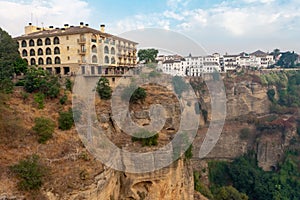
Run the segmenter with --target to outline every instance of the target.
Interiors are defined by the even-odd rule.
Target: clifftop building
[[[29,65],[37,65],[53,73],[63,75],[72,75],[78,73],[86,75],[98,75],[105,76],[109,79],[111,83],[114,83],[116,77],[120,77],[131,68],[136,66],[136,61],[137,43],[126,39],[109,34],[105,32],[105,25],[101,25],[99,30],[91,29],[88,24],[80,23],[80,26],[70,26],[66,23],[63,28],[54,28],[52,25],[47,28],[34,26],[30,23],[25,28],[25,34],[15,38],[19,45],[19,50],[21,57],[27,61]]]

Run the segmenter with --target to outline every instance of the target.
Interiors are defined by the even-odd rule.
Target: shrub
[[[43,178],[46,174],[46,168],[42,165],[39,162],[39,158],[36,154],[24,160],[22,160],[17,164],[13,166],[10,167],[10,170],[13,172],[21,179],[18,185],[21,190],[37,190],[42,186],[43,182]]]
[[[38,109],[43,109],[44,107],[44,103],[45,95],[44,94],[39,92],[40,93],[36,93],[34,96],[34,102],[37,103],[38,107]]]
[[[69,79],[71,78],[66,78],[65,83],[65,85],[66,89],[70,91],[71,92],[72,92],[72,88],[73,84],[71,80]]]
[[[58,121],[59,125],[59,129],[63,130],[67,130],[71,129],[74,124],[73,115],[71,108],[69,111],[65,112],[60,112],[59,115]]]
[[[269,89],[267,92],[268,99],[273,103],[275,103],[275,90],[273,89]]]
[[[131,86],[126,87],[123,91],[121,98],[126,101],[128,101],[132,103],[137,103],[139,101],[144,101],[147,95],[147,94],[144,88],[139,87],[136,89],[134,88],[136,88],[134,84],[129,85]],[[129,95],[132,94],[131,96]]]
[[[199,172],[194,172],[194,189],[199,192],[206,197],[210,199],[214,199],[213,195],[208,187],[201,182],[200,180],[200,176],[201,176]]]
[[[240,135],[240,139],[245,140],[249,138],[250,133],[250,129],[248,128],[243,128],[242,130],[241,128]]]
[[[103,78],[100,78],[97,84],[97,88],[96,89],[101,99],[107,100],[111,98],[112,92],[112,90],[110,86],[109,85],[109,81],[105,77],[101,77]]]
[[[66,94],[64,94],[60,99],[59,101],[61,105],[64,105],[66,103],[67,99],[68,99]]]
[[[54,131],[55,125],[55,123],[51,120],[46,118],[40,117],[35,119],[35,127],[34,125],[33,129],[35,132],[39,137],[38,142],[40,143],[44,143],[51,138]]]
[[[185,152],[185,158],[190,159],[193,157],[192,148],[193,148],[192,143],[187,150]]]
[[[25,92],[22,92],[21,94],[23,101],[27,100],[29,96],[29,94]]]
[[[140,132],[133,134],[136,135],[132,137],[132,140],[133,142],[140,141],[142,142],[142,146],[155,146],[158,144],[158,140],[157,142],[159,136],[157,135],[159,134],[157,134],[153,135],[153,133],[150,132],[146,130],[141,130]],[[148,137],[146,136],[149,136],[152,135],[154,136]]]
[[[20,80],[14,84],[16,85],[14,86],[24,86],[25,83],[24,80]]]
[[[155,71],[151,71],[149,74],[150,79],[151,78],[160,77],[161,75],[159,72]]]

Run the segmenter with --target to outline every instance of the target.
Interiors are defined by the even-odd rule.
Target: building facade
[[[19,51],[22,58],[27,61],[29,65],[35,65],[43,68],[55,74],[64,75],[82,74],[88,76],[98,75],[105,76],[109,79],[111,83],[115,82],[116,78],[122,76],[132,68],[136,66],[137,59],[136,55],[137,49],[137,43],[126,39],[109,34],[105,32],[105,26],[101,25],[99,30],[92,29],[88,25],[81,22],[79,26],[70,26],[67,24],[62,28],[55,28],[52,26],[45,28],[34,26],[30,23],[25,28],[25,34],[15,38],[19,45]]]

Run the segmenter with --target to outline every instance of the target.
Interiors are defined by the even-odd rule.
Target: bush
[[[35,121],[35,127],[34,125],[33,129],[35,132],[39,137],[38,142],[40,143],[44,143],[51,138],[54,131],[55,125],[55,123],[51,120],[46,118],[40,117],[42,118],[36,118]]]
[[[161,75],[159,72],[155,71],[151,71],[149,74],[149,78],[151,78],[160,77]]]
[[[248,128],[243,128],[242,130],[241,128],[240,135],[240,139],[245,140],[249,138],[250,133],[250,129]]]
[[[63,130],[67,130],[71,129],[74,124],[73,115],[71,108],[68,112],[60,112],[59,115],[58,121],[59,125],[59,129]]]
[[[190,159],[193,157],[192,148],[193,148],[192,143],[187,150],[185,152],[185,158]]]
[[[66,94],[64,94],[60,99],[59,101],[61,105],[64,105],[66,102],[68,98]]]
[[[146,130],[141,130],[140,132],[133,134],[136,135],[132,137],[132,140],[133,142],[140,141],[142,142],[142,146],[155,146],[158,144],[158,140],[157,142],[159,136],[157,135],[159,134],[157,134],[153,135],[153,133],[150,132]],[[146,136],[149,136],[152,135],[154,136],[148,137]]]
[[[46,168],[42,165],[39,162],[39,158],[37,155],[33,155],[25,160],[21,160],[18,164],[15,165],[10,167],[10,170],[13,172],[21,179],[19,183],[18,182],[19,189],[24,190],[39,190],[43,183],[43,178],[46,174]]]
[[[43,109],[44,107],[44,103],[45,95],[44,94],[39,92],[40,93],[36,93],[34,96],[34,102],[37,103],[38,107],[38,109]]]
[[[139,101],[144,101],[147,95],[147,94],[144,88],[139,87],[136,89],[135,85],[131,84],[130,86],[126,87],[123,91],[121,98],[126,101],[128,101],[132,103],[137,103]],[[132,94],[131,96],[129,95]]]
[[[200,179],[200,173],[198,172],[194,172],[194,189],[199,192],[206,197],[210,199],[214,199],[213,195],[208,187],[201,182]]]
[[[112,90],[110,86],[109,85],[109,81],[105,77],[101,77],[103,78],[100,78],[97,84],[97,88],[96,89],[101,99],[107,100],[111,98],[112,94]]]
[[[28,93],[38,92],[42,93],[46,96],[51,98],[55,98],[59,95],[60,85],[57,77],[52,75],[48,72],[42,69],[43,68],[37,68],[33,67],[29,69],[28,70],[24,79],[24,88]]]
[[[71,80],[69,79],[71,78],[66,78],[65,83],[65,85],[66,89],[70,91],[71,92],[72,92],[72,88],[73,84]]]
[[[273,89],[271,89],[267,91],[267,95],[269,100],[273,103],[275,103],[275,90]]]

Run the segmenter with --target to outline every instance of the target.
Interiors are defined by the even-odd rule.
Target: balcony
[[[85,44],[86,43],[86,39],[84,38],[79,38],[81,39],[77,39],[78,44]]]
[[[79,50],[78,48],[78,54],[81,55],[85,55],[86,53],[86,49],[81,49]]]
[[[82,60],[78,60],[78,63],[81,64],[85,64],[86,62],[86,60],[84,59]]]

